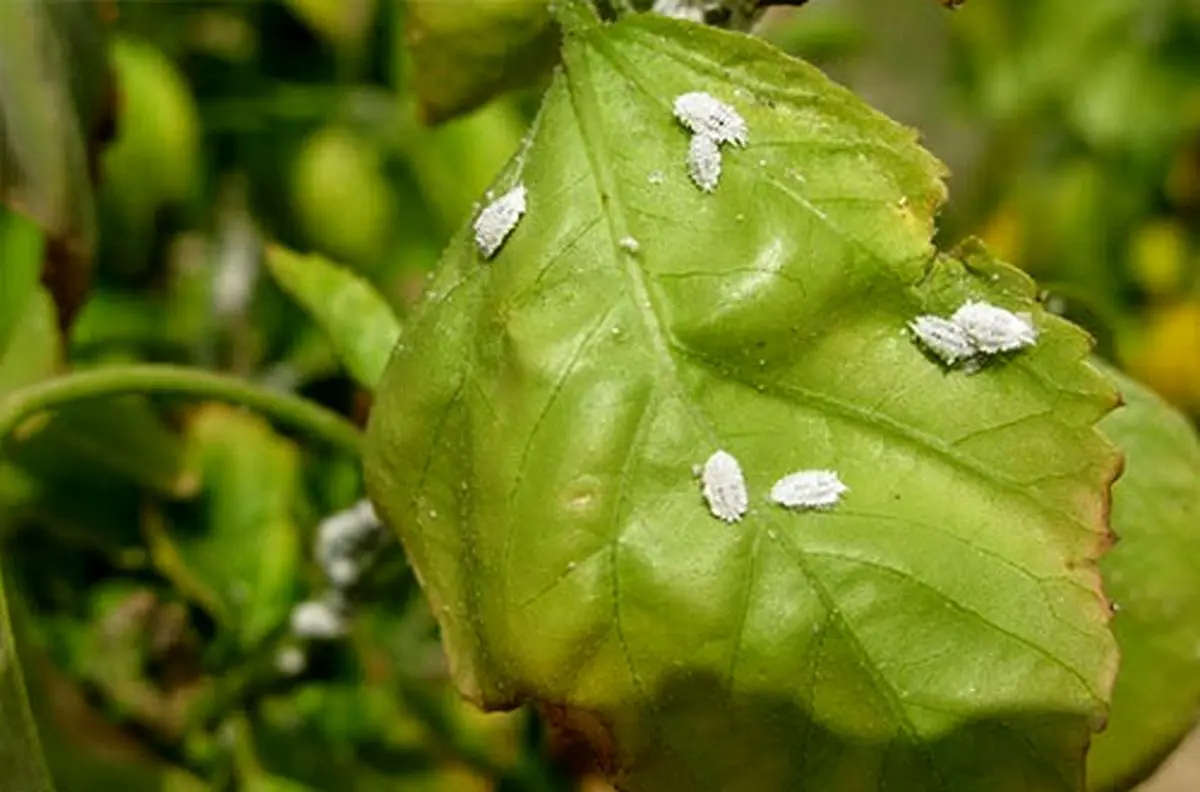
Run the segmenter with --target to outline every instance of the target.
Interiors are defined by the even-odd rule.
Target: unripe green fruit
[[[167,57],[152,45],[130,39],[115,41],[112,52],[119,90],[118,137],[104,156],[104,178],[117,191],[134,190],[147,202],[185,201],[193,195],[197,185],[199,168],[199,121],[197,109],[187,82]]]
[[[387,243],[395,210],[395,198],[381,170],[378,154],[363,140],[344,128],[330,126],[317,132],[306,141],[297,159],[292,177],[292,208],[308,240],[323,251],[348,263],[377,260]]]

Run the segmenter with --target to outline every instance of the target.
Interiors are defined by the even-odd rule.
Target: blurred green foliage
[[[425,30],[443,4],[400,0],[275,0],[183,3],[132,1],[95,4],[112,18],[110,60],[115,95],[104,102],[96,64],[78,66],[71,100],[81,124],[56,128],[37,112],[11,112],[39,95],[0,69],[0,155],[37,150],[43,181],[17,180],[10,159],[0,159],[0,186],[21,185],[24,202],[49,233],[0,208],[0,396],[60,370],[131,361],[191,364],[234,374],[361,418],[370,402],[363,385],[381,361],[331,342],[326,327],[303,312],[304,290],[263,266],[263,240],[335,259],[404,317],[445,245],[521,141],[545,81],[545,22],[537,3],[513,2],[508,35],[539,50],[512,62],[474,64],[489,84],[453,86],[455,48]],[[548,755],[539,720],[530,713],[480,716],[452,694],[434,625],[394,544],[352,592],[358,609],[346,639],[296,646],[287,624],[293,605],[322,595],[322,577],[310,550],[320,517],[352,505],[363,489],[356,465],[232,408],[175,405],[141,398],[70,410],[20,427],[0,458],[0,581],[22,650],[18,659],[0,621],[0,702],[8,713],[25,677],[57,790],[439,790],[572,788]],[[1096,334],[1103,352],[1194,416],[1200,415],[1200,2],[1192,0],[975,0],[951,15],[931,3],[890,0],[816,0],[803,8],[770,12],[760,34],[826,69],[892,116],[925,132],[927,145],[953,167],[952,202],[940,224],[946,241],[979,232],[998,254],[1035,274],[1055,307]],[[106,110],[117,135],[96,162],[96,229],[86,225],[93,192],[75,168],[97,150]],[[64,336],[51,296],[88,281],[88,302]],[[17,792],[43,789],[34,761],[5,780]],[[24,5],[0,2],[0,43],[21,42],[10,14]],[[0,760],[19,754],[16,725],[0,724]],[[51,255],[61,237],[80,242],[67,258]],[[300,671],[280,660],[297,647],[305,653]],[[40,284],[37,271],[52,258],[59,270]],[[487,36],[460,17],[448,29]],[[62,76],[63,63],[47,60],[40,73]],[[323,288],[355,289],[337,277]]]

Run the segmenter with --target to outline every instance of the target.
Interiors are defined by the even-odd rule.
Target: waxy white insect
[[[364,567],[368,566],[384,536],[383,526],[370,502],[364,499],[348,509],[331,515],[323,520],[318,527],[314,551],[314,556],[332,585],[337,588],[347,588],[357,581]]]
[[[722,450],[718,450],[710,456],[704,465],[701,473],[702,493],[713,516],[726,522],[732,523],[741,519],[747,511],[749,502],[748,494],[740,463],[730,454]]]
[[[331,640],[346,635],[347,627],[345,620],[333,603],[327,600],[310,600],[296,605],[292,611],[290,619],[291,630],[298,638],[318,640]]]
[[[922,315],[912,321],[909,326],[915,337],[928,349],[951,367],[960,361],[973,358],[978,352],[970,336],[960,325],[951,320],[932,315]]]
[[[705,92],[691,92],[678,96],[673,104],[674,115],[691,132],[711,138],[716,144],[730,144],[743,148],[748,142],[748,126],[739,113],[730,105]]]
[[[950,366],[965,361],[964,369],[970,372],[978,369],[983,359],[991,355],[1018,350],[1036,344],[1038,333],[1028,312],[1018,314],[982,301],[966,301],[949,319],[933,315],[923,315],[910,322],[909,327],[916,339]]]
[[[1037,332],[1028,313],[1017,314],[985,302],[967,301],[956,311],[951,320],[964,329],[980,351],[989,354],[1011,351],[1033,345],[1037,339]]]
[[[849,489],[840,479],[837,473],[831,470],[805,470],[792,473],[782,478],[773,485],[770,495],[772,501],[787,508],[798,509],[827,509],[839,503],[842,497]]]
[[[731,145],[742,147],[747,145],[749,137],[748,126],[740,114],[730,105],[705,92],[696,91],[683,94],[677,97],[673,104],[673,112],[680,123],[692,133],[688,154],[688,166],[689,174],[695,184],[706,193],[714,191],[720,179],[722,162],[721,145]]]
[[[275,667],[283,675],[289,677],[297,676],[304,672],[307,666],[307,657],[301,648],[294,646],[282,648],[275,656]]]
[[[623,236],[618,242],[619,246],[625,251],[635,255],[640,251],[641,247],[640,243],[634,236]]]
[[[651,10],[655,13],[669,17],[701,23],[705,21],[706,14],[709,10],[720,7],[720,0],[656,0]]]
[[[713,192],[719,181],[722,168],[722,160],[718,144],[710,137],[698,134],[693,137],[689,146],[688,162],[689,174],[695,184],[706,192]]]
[[[481,211],[474,224],[475,239],[477,247],[486,258],[492,258],[515,228],[527,209],[525,185],[519,183],[512,189],[492,202]]]

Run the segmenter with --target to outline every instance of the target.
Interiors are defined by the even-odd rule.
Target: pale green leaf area
[[[149,536],[155,565],[184,592],[210,610],[226,634],[235,635],[242,646],[253,647],[285,621],[294,602],[301,555],[299,537],[292,512],[300,496],[301,471],[297,446],[275,433],[265,421],[255,415],[222,405],[206,404],[191,417],[188,433],[198,456],[203,485],[198,524],[181,524],[173,530],[152,523]]]
[[[26,304],[36,290],[42,263],[44,242],[42,233],[32,221],[0,206],[0,356],[7,356],[11,340],[26,310]]]
[[[372,286],[348,270],[315,255],[303,256],[273,245],[267,252],[265,262],[279,285],[300,304],[322,329],[350,374],[363,387],[371,391],[378,383],[392,349],[400,335],[400,326],[391,308]]]
[[[622,790],[1081,790],[1086,743],[1104,716],[1118,657],[1094,561],[1107,545],[1106,494],[1120,456],[1093,427],[1117,402],[1110,381],[1088,363],[1089,337],[1036,303],[1033,282],[972,244],[952,255],[938,254],[930,242],[944,170],[914,137],[811,68],[756,40],[648,15],[573,32],[529,142],[495,184],[497,195],[521,180],[528,189],[528,211],[493,260],[483,260],[467,227],[451,246],[384,375],[373,411],[365,466],[369,493],[401,538],[437,616],[459,690],[488,709],[538,701],[557,726],[584,733]],[[921,313],[949,314],[969,297],[1030,313],[1041,335],[1035,348],[993,360],[976,375],[947,370],[912,342],[905,324]],[[671,115],[674,97],[698,89],[731,103],[749,124],[749,146],[723,149],[723,174],[713,195],[699,191],[686,172],[689,135]],[[732,525],[710,515],[692,470],[720,448],[740,459],[750,495],[750,513]],[[851,488],[841,504],[825,512],[789,512],[769,502],[771,484],[793,470],[830,467]]]
[[[1100,428],[1126,452],[1125,471],[1113,489],[1112,525],[1119,541],[1101,563],[1106,593],[1120,609],[1112,624],[1122,653],[1108,726],[1094,741],[1088,760],[1089,788],[1106,792],[1127,789],[1150,774],[1195,724],[1200,707],[1200,626],[1195,617],[1200,608],[1200,455],[1200,439],[1186,418],[1145,387],[1110,369],[1120,385],[1126,404],[1103,421]]]

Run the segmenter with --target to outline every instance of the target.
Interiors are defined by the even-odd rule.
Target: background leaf
[[[407,5],[407,38],[413,61],[414,86],[427,120],[436,123],[475,109],[500,92],[526,85],[548,71],[557,58],[558,32],[552,21],[547,0],[484,0],[470,4],[447,2],[443,0],[412,0]]]
[[[297,590],[301,548],[293,515],[299,496],[300,469],[296,446],[276,434],[262,418],[222,405],[210,404],[198,409],[189,422],[189,437],[198,456],[203,484],[199,506],[189,514],[178,514],[174,526],[152,521],[147,525],[156,566],[184,592],[208,608],[223,629],[244,647],[252,647],[285,622]]]
[[[12,211],[0,206],[0,358],[7,354],[12,337],[26,311],[26,305],[36,290],[41,269],[43,253],[43,237],[41,231],[30,221]]]
[[[54,252],[46,278],[68,318],[79,305],[87,282],[96,237],[92,183],[95,159],[110,119],[112,94],[105,53],[105,30],[100,18],[104,3],[54,3],[20,0],[0,6],[0,203],[15,208],[38,221],[51,239]]]
[[[1100,423],[1103,431],[1121,446],[1126,456],[1125,470],[1113,490],[1112,525],[1120,541],[1102,562],[1106,593],[1119,608],[1113,626],[1122,654],[1107,729],[1095,738],[1089,756],[1089,789],[1107,791],[1128,789],[1148,776],[1194,726],[1200,704],[1200,628],[1194,616],[1200,608],[1200,561],[1195,550],[1200,537],[1200,439],[1187,419],[1147,388],[1109,368],[1120,385],[1126,404]]]
[[[360,385],[369,390],[373,390],[400,335],[400,326],[390,307],[372,287],[351,272],[314,255],[303,256],[273,245],[267,252],[266,263],[272,274],[286,292],[299,302],[326,334],[349,372]]]
[[[929,240],[943,192],[941,166],[900,129],[808,66],[753,40],[671,20],[638,17],[568,35],[563,72],[550,89],[529,142],[494,186],[497,194],[520,182],[529,190],[528,211],[495,259],[483,261],[467,228],[454,242],[385,374],[372,415],[366,467],[369,492],[401,537],[437,616],[459,690],[489,709],[536,700],[556,727],[587,742],[623,789],[873,789],[1081,789],[1086,741],[1104,715],[1117,659],[1094,561],[1108,543],[1104,504],[1119,458],[1093,426],[1116,402],[1110,382],[1087,363],[1090,339],[1035,303],[1033,282],[972,244],[951,255],[937,254]],[[948,314],[971,297],[1032,313],[1041,334],[1037,347],[976,374],[948,373],[913,344],[904,325],[921,313]],[[702,193],[687,177],[688,134],[671,115],[674,97],[700,89],[732,104],[750,125],[750,146],[726,151],[716,193]],[[746,519],[729,526],[708,514],[691,470],[719,448],[740,458],[753,499]],[[797,468],[834,468],[852,490],[843,504],[827,513],[788,514],[765,500],[773,481]]]
[[[46,767],[36,726],[30,708],[11,622],[5,589],[3,564],[0,564],[0,772],[5,780],[6,787],[14,792],[51,792],[54,788]]]

